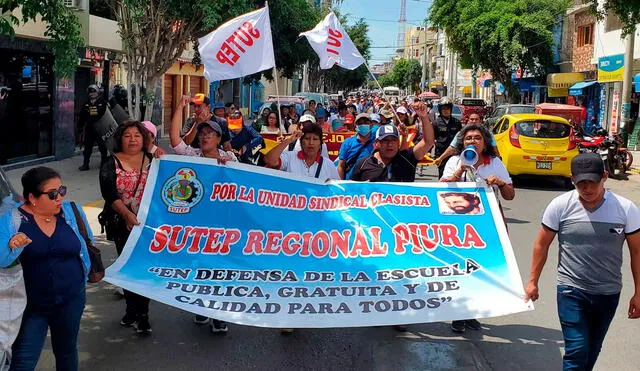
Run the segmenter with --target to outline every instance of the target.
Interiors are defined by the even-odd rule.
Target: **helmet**
[[[97,84],[93,84],[88,86],[87,91],[88,94],[96,92],[96,93],[100,93],[100,89]]]
[[[447,107],[451,110],[453,109],[453,103],[450,98],[446,97],[444,97],[439,101],[438,106],[438,111],[441,112],[442,108]]]
[[[114,97],[118,98],[118,99],[122,98],[126,99],[128,93],[126,89],[123,85],[119,84],[116,84],[113,89],[113,93]]]

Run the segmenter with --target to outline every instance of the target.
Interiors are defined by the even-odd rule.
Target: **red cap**
[[[351,114],[347,114],[345,117],[344,124],[351,124],[355,122],[355,117]]]

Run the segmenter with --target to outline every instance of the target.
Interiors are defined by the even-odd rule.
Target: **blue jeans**
[[[30,371],[36,368],[47,334],[47,329],[51,330],[51,343],[56,362],[56,370],[78,371],[78,361],[77,340],[82,314],[85,306],[86,290],[82,290],[79,294],[68,301],[59,305],[47,307],[32,307],[28,305],[24,312],[21,327],[17,338],[12,347],[12,359],[10,371]]]
[[[592,370],[595,364],[605,337],[618,305],[620,294],[606,295],[591,294],[571,286],[557,285],[557,299],[558,313],[561,324],[565,345],[565,354],[563,358],[563,370]]]

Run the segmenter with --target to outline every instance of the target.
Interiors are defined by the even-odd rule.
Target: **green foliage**
[[[490,70],[495,80],[504,84],[511,100],[517,99],[517,91],[511,83],[511,71],[518,67],[538,74],[552,64],[553,46],[553,29],[565,13],[571,0],[461,0],[453,2],[448,0],[434,0],[428,20],[433,26],[444,29],[447,35],[449,47],[460,55],[461,65],[480,67]]]
[[[406,88],[405,81],[405,77],[408,71],[408,61],[404,59],[400,59],[395,63],[392,71],[391,72],[391,77],[394,83],[394,85],[402,89]]]
[[[58,0],[3,0],[0,6],[0,34],[14,35],[14,27],[27,22],[36,20],[39,15],[46,26],[44,36],[49,38],[49,46],[55,57],[54,69],[60,77],[71,77],[78,63],[78,48],[84,45],[84,41],[80,34],[81,26],[75,13],[64,6],[62,1]],[[21,6],[22,17],[18,18],[10,13],[16,9]]]
[[[413,92],[419,89],[419,84],[422,77],[422,67],[417,59],[413,59],[408,60],[407,70],[404,77],[403,82],[403,86],[406,87],[408,92]]]
[[[392,74],[391,72],[384,75],[382,75],[377,79],[379,84],[383,87],[392,86],[396,85],[396,84],[392,76]]]
[[[615,13],[621,21],[623,25],[622,34],[622,38],[634,31],[636,24],[640,23],[640,1],[634,0],[605,0],[603,6],[598,10],[598,0],[583,0],[584,4],[589,4],[593,12],[597,15],[600,20],[605,19],[608,13]]]

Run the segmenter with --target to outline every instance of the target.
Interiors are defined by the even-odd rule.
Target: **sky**
[[[360,18],[364,18],[369,26],[369,37],[372,42],[370,65],[382,63],[389,60],[394,55],[397,42],[398,28],[398,20],[400,16],[400,8],[401,0],[343,0],[343,3],[338,8],[342,14],[348,14],[350,23],[356,21]],[[406,13],[407,25],[411,25],[415,26],[422,25],[424,20],[427,16],[427,10],[433,1],[430,0],[406,0]]]

